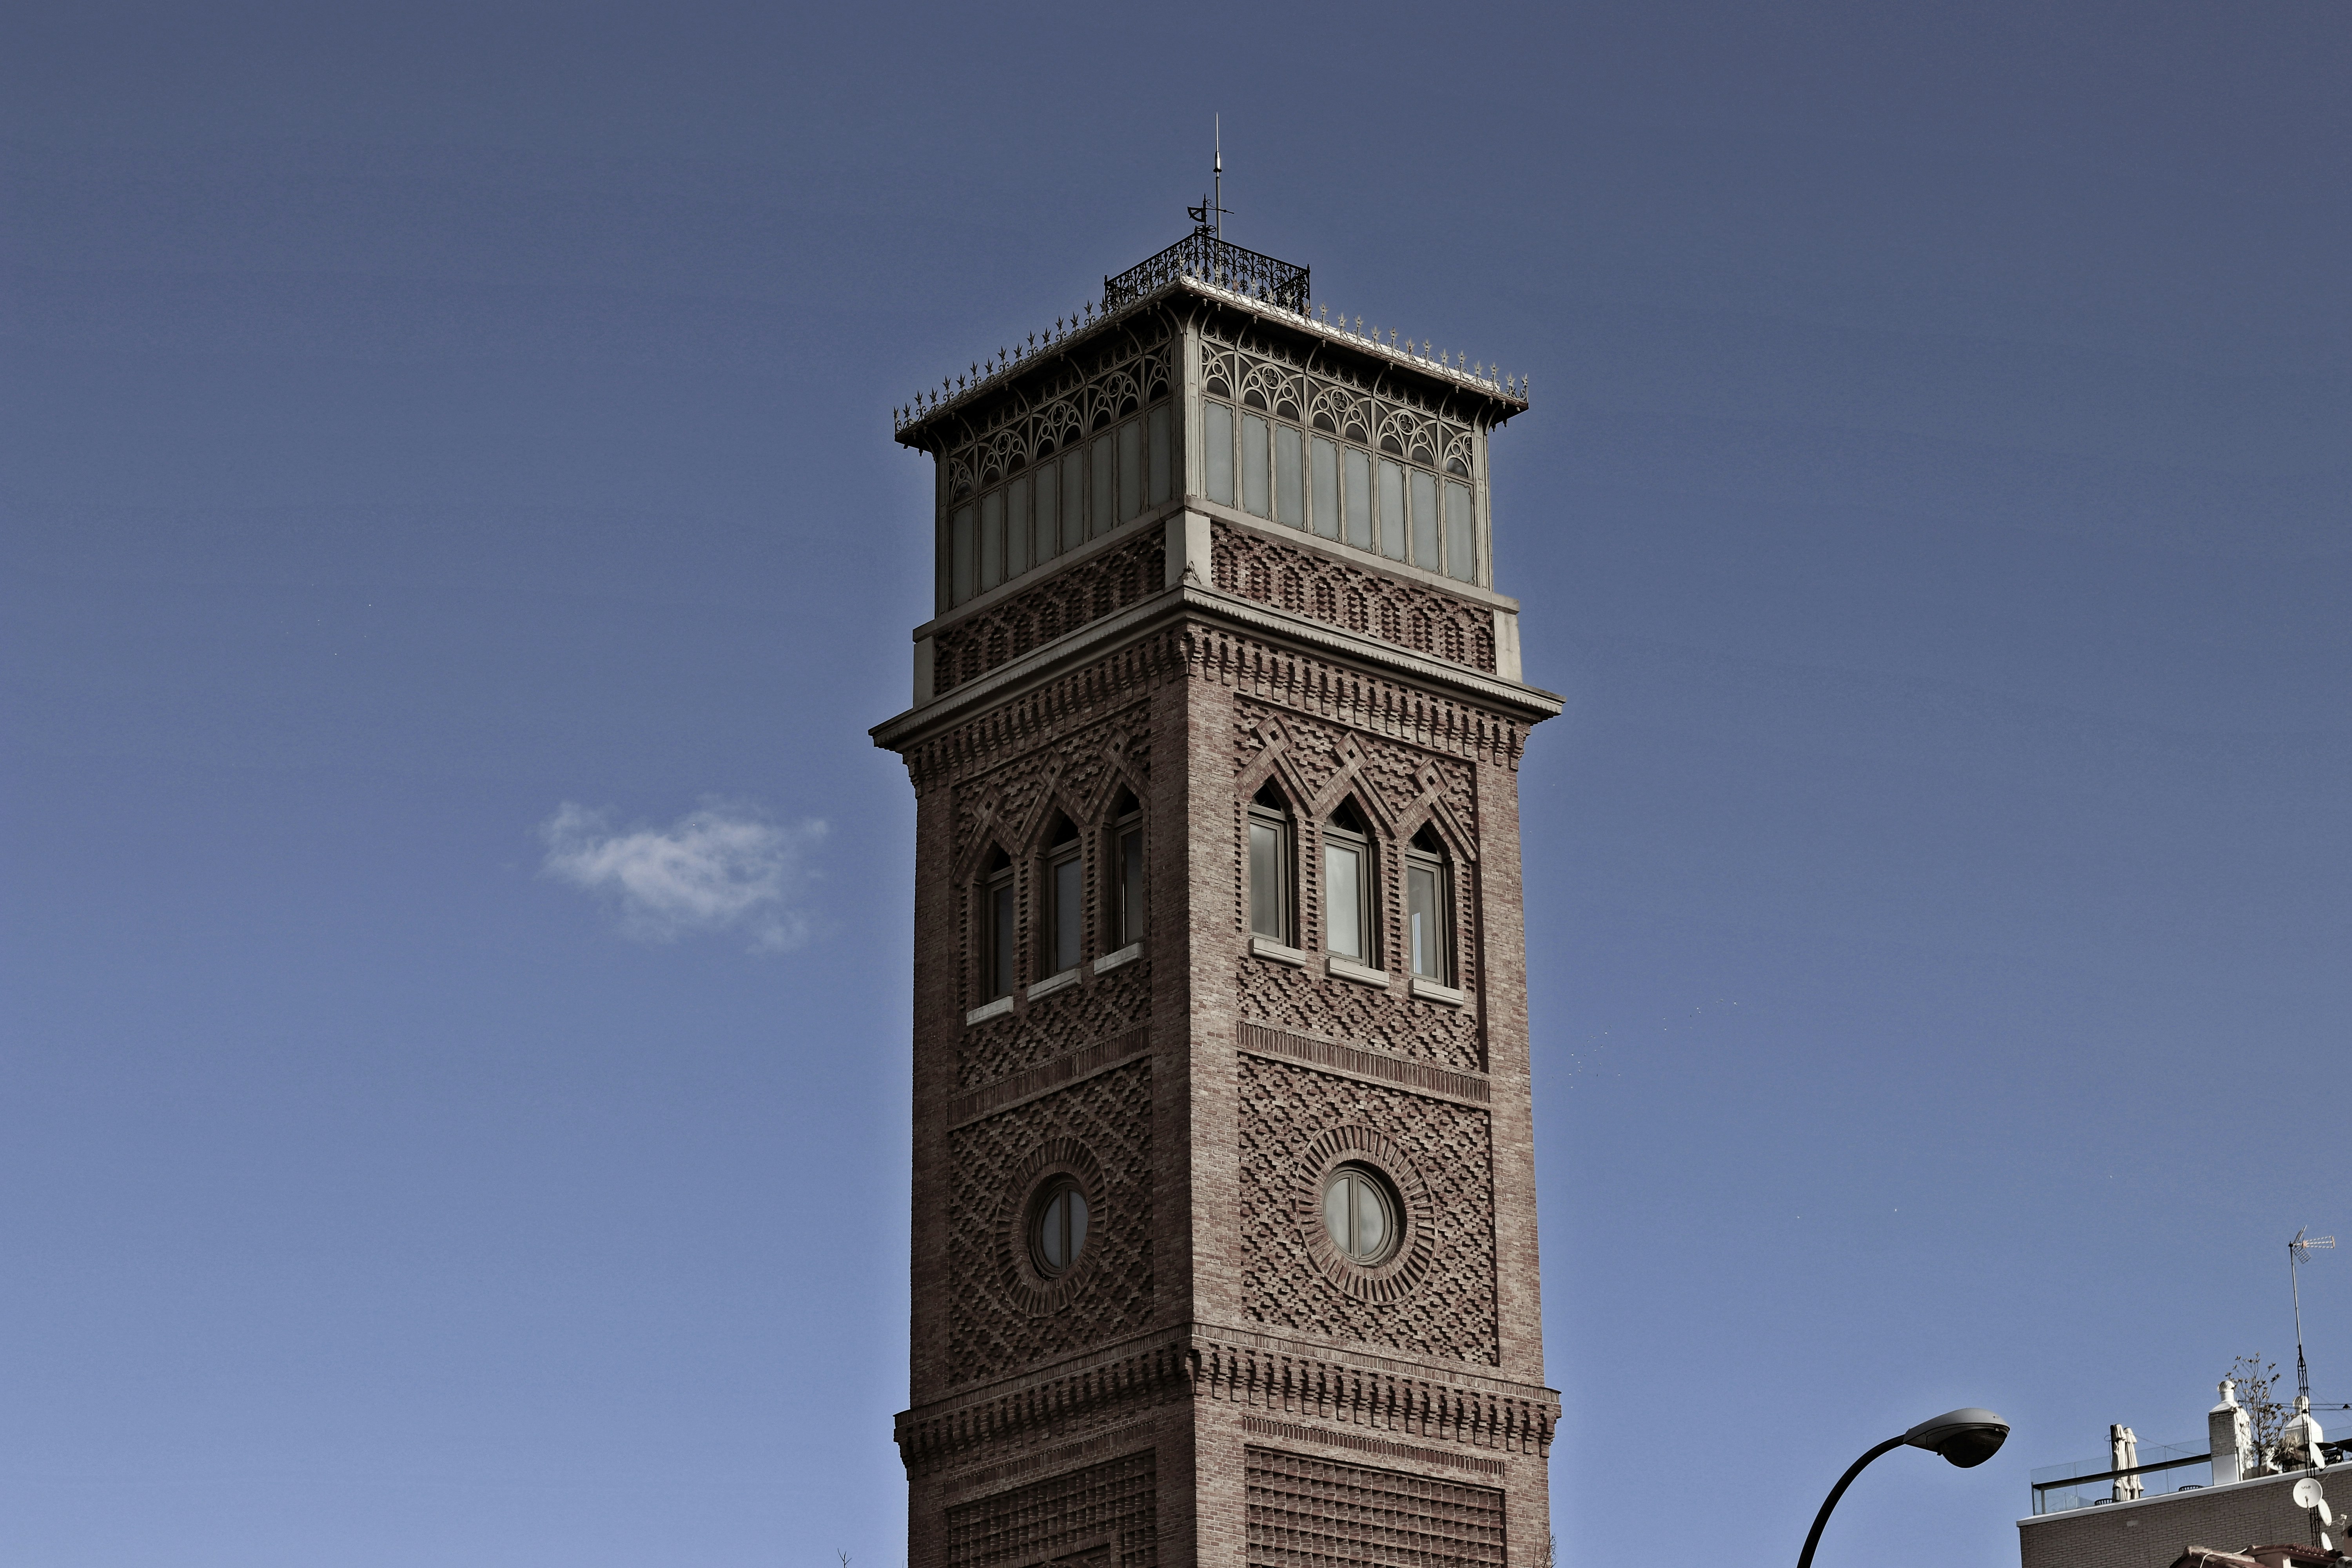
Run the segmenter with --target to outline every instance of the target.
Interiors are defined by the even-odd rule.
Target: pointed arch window
[[[1117,940],[1113,946],[1123,948],[1139,942],[1143,936],[1145,900],[1142,818],[1139,805],[1131,792],[1122,791],[1114,806],[1110,842],[1114,882],[1112,921]]]
[[[1287,946],[1292,942],[1292,826],[1287,804],[1271,783],[1260,791],[1248,812],[1250,930],[1253,934]]]
[[[1433,829],[1425,827],[1413,838],[1405,854],[1408,960],[1412,975],[1441,985],[1452,985],[1454,948],[1451,878],[1443,847]]]
[[[1013,868],[1008,856],[1000,848],[992,857],[982,888],[982,1002],[1010,995],[1013,988],[1017,928]]]
[[[1333,955],[1369,967],[1377,967],[1373,889],[1376,880],[1370,836],[1360,816],[1351,805],[1343,805],[1326,825],[1323,833],[1323,921],[1326,950]]]
[[[1047,973],[1057,973],[1077,967],[1081,958],[1084,931],[1084,857],[1077,829],[1065,817],[1058,822],[1045,856],[1045,926],[1043,943],[1048,960]]]

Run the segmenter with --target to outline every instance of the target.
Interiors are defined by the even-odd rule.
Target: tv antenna
[[[1213,117],[1213,194],[1205,196],[1201,205],[1187,208],[1188,216],[1202,228],[1209,229],[1216,239],[1222,240],[1222,216],[1230,215],[1222,205],[1221,113]]]
[[[2299,1303],[2299,1267],[2313,1250],[2334,1249],[2336,1244],[2334,1236],[2306,1239],[2307,1226],[2298,1230],[2297,1236],[2288,1243],[2296,1343],[2296,1364],[2298,1393],[2307,1403],[2309,1396],[2309,1384],[2301,1335]]]

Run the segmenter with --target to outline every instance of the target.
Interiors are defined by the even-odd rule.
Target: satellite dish
[[[2325,1505],[2325,1493],[2318,1480],[2306,1477],[2297,1481],[2291,1491],[2295,1507],[2308,1510]]]

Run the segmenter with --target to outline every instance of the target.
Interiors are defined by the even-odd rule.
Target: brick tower
[[[909,1568],[1538,1564],[1548,1541],[1547,1451],[1559,1401],[1543,1384],[1516,768],[1527,731],[1561,705],[1520,679],[1516,602],[1493,592],[1487,437],[1527,405],[1522,384],[1312,310],[1307,272],[1200,232],[1106,284],[1101,303],[898,413],[898,440],[935,458],[936,617],[915,630],[913,706],[873,732],[905,760],[916,792],[911,1405],[896,1426],[909,1479]]]

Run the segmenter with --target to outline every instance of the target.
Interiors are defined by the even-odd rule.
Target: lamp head
[[[1951,1411],[1914,1426],[1902,1437],[1905,1443],[1937,1453],[1957,1468],[1972,1468],[1990,1458],[2000,1448],[2011,1430],[2007,1422],[1991,1411],[1969,1406]]]

